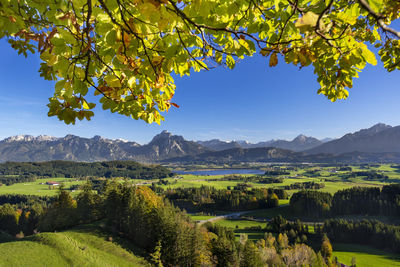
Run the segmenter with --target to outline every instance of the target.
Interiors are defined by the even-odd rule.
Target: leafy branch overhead
[[[172,102],[175,86],[172,74],[189,75],[191,71],[207,70],[219,65],[234,68],[237,60],[257,53],[268,58],[266,64],[272,67],[278,65],[280,60],[302,67],[312,65],[320,86],[318,93],[326,95],[332,101],[346,98],[355,78],[367,63],[377,65],[375,54],[370,49],[375,46],[385,67],[389,72],[400,68],[400,33],[390,25],[399,18],[400,1],[392,0],[195,0],[191,1],[157,0],[42,0],[0,0],[0,38],[5,38],[21,54],[38,52],[42,61],[39,72],[44,79],[56,81],[54,94],[49,103],[49,116],[55,116],[69,124],[85,118],[89,120],[94,114],[92,110],[96,105],[86,100],[89,93],[99,95],[102,108],[151,123],[163,120],[161,113],[176,105]]]

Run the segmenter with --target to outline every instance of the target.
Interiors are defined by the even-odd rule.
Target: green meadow
[[[237,220],[223,219],[215,222],[217,224],[226,227],[233,228],[234,230],[236,239],[239,239],[241,234],[245,234],[247,235],[249,240],[253,240],[255,241],[264,238],[264,230],[262,230],[266,226],[266,222],[259,222],[247,220]],[[249,227],[261,227],[261,230],[257,230],[253,229],[249,229]]]
[[[213,215],[189,215],[192,220],[197,221],[201,221],[210,219],[216,217]]]
[[[71,178],[47,178],[45,179],[38,179],[34,182],[16,183],[8,186],[4,185],[0,186],[0,194],[23,194],[32,195],[47,196],[51,196],[56,195],[58,190],[58,186],[52,186],[46,185],[46,181],[52,181],[57,182],[63,185],[67,189],[72,185],[80,185],[86,182],[82,180],[78,180]],[[70,193],[74,194],[72,195],[77,195],[79,192],[79,190],[76,190]]]
[[[339,262],[350,266],[352,262],[352,258],[355,257],[356,259],[356,266],[365,267],[391,267],[400,266],[400,256],[366,246],[359,245],[353,244],[345,244],[337,243],[332,245],[334,250],[333,255],[337,257]]]
[[[120,243],[119,239],[108,234],[94,227],[81,227],[62,232],[52,233],[42,233],[32,236],[8,242],[0,243],[0,266],[14,267],[23,266],[41,267],[42,266],[115,266],[151,266],[146,260],[134,254],[126,243]]]
[[[389,183],[400,181],[400,172],[396,169],[387,164],[385,164],[378,167],[369,167],[368,169],[364,169],[359,166],[352,166],[353,171],[377,171],[389,176],[388,182],[363,180],[361,177],[351,178],[343,180],[340,176],[347,172],[341,171],[333,171],[333,168],[325,167],[321,168],[317,176],[315,177],[311,177],[307,175],[307,171],[314,170],[317,168],[313,167],[309,167],[302,169],[301,168],[295,171],[290,171],[290,175],[286,175],[278,176],[284,178],[283,182],[281,183],[264,184],[251,181],[247,183],[253,187],[262,188],[283,188],[286,186],[296,183],[309,182],[324,183],[325,187],[319,190],[325,192],[334,193],[338,191],[338,190],[350,188],[356,186],[361,186],[366,187],[377,186],[379,187]],[[185,174],[183,175],[178,175],[178,178],[169,178],[167,179],[170,183],[166,185],[159,185],[163,188],[191,187],[212,186],[218,189],[226,189],[228,186],[233,187],[239,183],[243,183],[245,181],[225,181],[220,179],[225,177],[222,175],[199,175]],[[289,195],[299,190],[288,190]],[[256,175],[249,174],[241,176],[251,177]]]

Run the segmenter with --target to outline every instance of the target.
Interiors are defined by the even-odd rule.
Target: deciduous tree
[[[282,61],[301,67],[312,66],[320,86],[318,93],[326,95],[332,101],[347,98],[348,88],[352,88],[354,79],[367,64],[377,65],[373,45],[378,53],[386,69],[390,71],[400,68],[400,33],[390,25],[399,18],[400,2],[391,0],[223,0],[136,0],[132,1],[122,0],[0,0],[0,38],[5,38],[20,54],[39,53],[41,60],[40,75],[48,80],[56,81],[54,96],[50,98],[48,116],[56,116],[67,123],[75,123],[76,119],[90,119],[94,114],[92,110],[96,105],[87,100],[89,94],[101,95],[99,101],[104,109],[151,123],[163,120],[161,113],[176,105],[172,100],[175,90],[173,75],[190,75],[191,71],[208,70],[221,64],[233,69],[239,59],[258,53],[265,57],[268,65],[274,67]]]

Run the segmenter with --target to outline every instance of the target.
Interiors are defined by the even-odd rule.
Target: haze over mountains
[[[361,162],[375,161],[400,162],[400,126],[394,127],[380,123],[375,125],[370,128],[347,134],[337,140],[321,140],[311,137],[300,135],[290,141],[284,140],[271,140],[254,144],[244,141],[222,141],[217,139],[206,141],[189,141],[180,136],[164,131],[154,137],[148,144],[142,145],[135,142],[120,139],[112,140],[96,136],[92,138],[83,138],[78,136],[70,135],[60,138],[44,135],[38,136],[22,135],[10,137],[0,141],[0,161],[38,161],[61,160],[86,161],[131,160],[142,162],[154,162],[161,161],[182,162],[217,161],[224,162],[245,161],[320,162]]]
[[[294,151],[301,151],[313,148],[323,143],[324,142],[315,138],[306,136],[301,134],[295,138],[291,141],[283,140],[273,140],[261,142],[253,144],[243,140],[239,141],[222,141],[218,139],[214,139],[209,141],[196,141],[200,144],[212,150],[218,151],[235,148],[251,148],[268,147],[272,147],[286,149]]]

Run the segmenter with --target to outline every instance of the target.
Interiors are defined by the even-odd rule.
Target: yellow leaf
[[[83,99],[82,101],[82,105],[84,109],[90,109],[90,108],[87,102],[85,102],[87,101]]]
[[[304,32],[312,30],[312,28],[316,26],[319,16],[313,12],[311,11],[309,11],[300,18],[295,24],[296,27],[300,29],[300,31]]]

